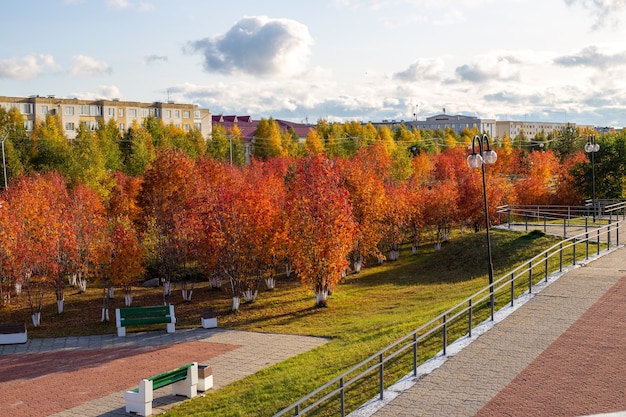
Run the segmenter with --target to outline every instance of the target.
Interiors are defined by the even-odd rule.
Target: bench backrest
[[[194,363],[190,363],[179,367],[179,368],[164,372],[146,379],[153,382],[153,390],[172,384],[176,382],[181,381],[187,378],[188,370]],[[139,388],[136,388],[132,391],[138,392]]]
[[[119,315],[121,323],[124,326],[163,323],[171,323],[172,318],[169,304],[162,306],[133,307],[125,308],[119,308]]]

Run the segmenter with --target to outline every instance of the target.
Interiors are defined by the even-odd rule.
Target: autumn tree
[[[139,205],[142,209],[143,215],[144,232],[151,236],[154,243],[155,267],[165,281],[164,290],[165,301],[170,293],[170,284],[173,278],[178,275],[180,263],[180,250],[174,238],[175,215],[185,208],[186,203],[194,197],[196,191],[194,165],[194,161],[179,150],[162,149],[157,152],[157,156],[146,171],[138,198]]]
[[[312,288],[315,292],[317,306],[326,306],[329,292],[337,285],[348,265],[347,255],[353,247],[358,226],[353,216],[348,192],[341,184],[340,177],[327,158],[320,156],[314,156],[297,161],[298,165],[293,177],[288,185],[288,195],[286,208],[287,216],[287,227],[291,243],[290,256],[294,268],[304,285]]]
[[[280,156],[283,156],[287,154],[283,147],[283,135],[277,122],[272,118],[268,119],[261,119],[258,124],[254,136],[254,140],[253,155],[258,158],[263,159]]]

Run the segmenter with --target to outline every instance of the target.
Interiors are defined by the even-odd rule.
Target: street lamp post
[[[596,202],[595,179],[595,153],[599,151],[600,147],[596,142],[596,137],[591,133],[588,137],[588,141],[584,148],[586,152],[591,154],[592,170],[592,211],[593,221],[595,224],[596,218]]]
[[[488,266],[488,274],[490,290],[490,298],[491,318],[494,319],[494,301],[493,274],[493,268],[490,237],[490,225],[488,209],[486,185],[485,172],[485,164],[491,165],[495,163],[497,159],[497,153],[490,149],[489,139],[485,133],[481,136],[474,136],[472,143],[472,153],[467,158],[467,163],[469,167],[475,169],[481,167],[483,190],[483,196],[485,216],[486,236],[487,244]],[[475,146],[478,145],[478,154]]]

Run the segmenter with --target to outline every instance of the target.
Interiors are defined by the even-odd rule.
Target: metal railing
[[[355,409],[376,396],[383,401],[385,388],[409,374],[416,377],[420,363],[441,355],[446,356],[448,345],[463,338],[471,338],[477,323],[494,320],[494,312],[509,305],[513,306],[519,296],[533,293],[533,288],[540,283],[547,282],[550,275],[556,272],[563,272],[564,268],[588,260],[592,254],[600,255],[604,251],[609,251],[619,246],[620,232],[626,222],[620,220],[565,239],[494,281],[493,285],[494,303],[490,302],[490,285],[484,288],[392,344],[374,354],[277,413],[273,417],[312,415],[345,416],[349,408]],[[351,393],[354,398],[347,398]]]
[[[566,237],[568,236],[568,228],[575,227],[584,228],[584,231],[604,225],[626,218],[626,200],[597,200],[595,208],[589,204],[582,206],[561,206],[539,205],[506,205],[497,207],[498,223],[502,225],[507,223],[509,227],[516,225],[524,225],[527,232],[530,228],[541,227],[544,232],[548,233],[548,227],[563,226],[562,233],[554,233]],[[577,232],[582,229],[573,229]]]

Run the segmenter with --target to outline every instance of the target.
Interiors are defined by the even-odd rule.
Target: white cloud
[[[148,55],[144,56],[143,63],[147,65],[159,62],[161,61],[166,62],[168,61],[168,57],[163,55],[162,55],[150,54],[152,55]]]
[[[4,59],[0,60],[0,78],[5,78],[17,80],[25,80],[32,79],[48,71],[56,71],[58,68],[51,55],[41,54],[32,54],[23,57]]]
[[[70,74],[80,76],[87,76],[110,75],[112,74],[112,69],[109,65],[102,61],[98,61],[91,57],[83,55],[77,55],[73,57],[73,65],[70,69]]]
[[[444,61],[440,58],[421,58],[409,66],[406,70],[396,73],[393,77],[398,80],[408,82],[431,80],[441,79],[444,68]]]
[[[203,55],[204,67],[206,71],[227,74],[245,74],[265,77],[270,76],[292,76],[300,74],[306,70],[313,41],[306,26],[293,20],[287,19],[273,19],[263,16],[245,17],[235,24],[226,34],[191,42],[188,49],[194,52],[199,52]]]

